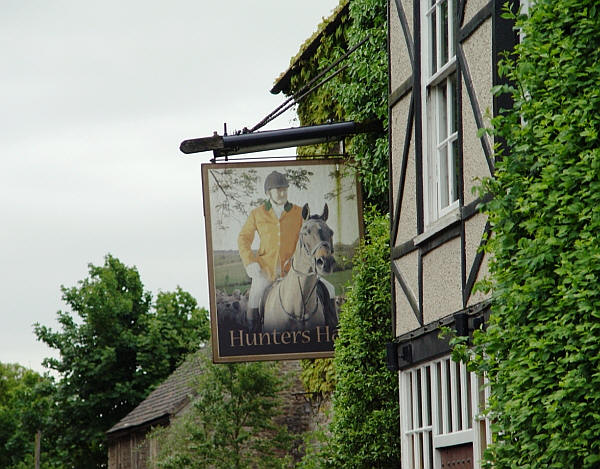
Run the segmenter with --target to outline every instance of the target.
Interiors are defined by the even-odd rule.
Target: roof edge
[[[316,30],[301,46],[298,52],[290,61],[290,65],[275,81],[270,91],[273,94],[277,94],[283,91],[284,93],[289,91],[291,78],[298,70],[299,66],[299,62],[315,53],[321,42],[322,37],[332,33],[341,23],[341,17],[348,12],[350,0],[340,0],[340,2],[329,17],[323,19]]]
[[[119,428],[112,428],[106,432],[107,438],[110,442],[123,436],[131,434],[133,431],[137,431],[159,425],[164,425],[169,424],[172,414],[167,412],[163,414],[148,421]]]

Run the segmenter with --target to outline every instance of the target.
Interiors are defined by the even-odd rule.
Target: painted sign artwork
[[[340,306],[344,301],[346,286],[351,277],[352,259],[362,233],[362,218],[360,192],[355,176],[342,160],[329,159],[276,162],[203,164],[202,168],[212,331],[213,360],[218,363],[225,362],[329,357],[333,355]]]

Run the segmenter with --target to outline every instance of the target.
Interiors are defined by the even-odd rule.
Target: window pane
[[[430,15],[430,32],[429,36],[430,46],[430,76],[436,73],[437,69],[437,32],[436,15],[436,11],[437,10],[433,9]]]
[[[455,140],[451,144],[451,163],[453,170],[452,178],[451,197],[451,202],[458,200],[458,196],[459,180],[460,176],[459,167],[458,142],[459,141]]]
[[[439,138],[438,139],[438,143],[444,141],[448,135],[447,128],[448,123],[447,118],[448,114],[447,103],[447,98],[446,81],[437,87],[438,103],[437,115],[439,120],[438,131]]]
[[[449,205],[449,186],[448,188],[449,175],[447,146],[444,146],[438,150],[439,172],[439,194],[440,208],[443,209]]]
[[[455,55],[455,44],[457,36],[458,28],[458,23],[457,0],[451,0],[451,8],[450,13],[452,20],[451,22],[452,26],[452,33],[450,39],[450,55],[451,57]]]
[[[449,103],[449,110],[450,126],[449,133],[451,134],[457,131],[458,109],[457,97],[456,88],[456,72],[449,76],[449,94],[450,98]]]
[[[431,388],[432,385],[431,380],[431,370],[429,365],[425,369],[426,374],[427,392],[426,397],[427,399],[426,403],[427,413],[427,420],[424,425],[432,425],[432,405],[431,401],[432,397]]]
[[[468,402],[467,411],[467,428],[472,428],[473,426],[472,403],[473,405],[472,388],[472,380],[474,377],[472,373],[467,372],[467,404]]]
[[[434,399],[438,401],[437,428],[438,433],[444,433],[444,418],[443,411],[444,405],[442,401],[443,395],[442,388],[443,384],[442,365],[439,361],[435,366],[435,370],[437,381],[437,389],[434,389]]]
[[[448,50],[449,32],[448,30],[449,26],[448,17],[448,5],[446,1],[440,5],[441,38],[441,42],[440,46],[441,50],[441,64],[444,64],[448,62]]]
[[[423,391],[421,385],[421,374],[422,370],[418,368],[415,372],[414,379],[416,379],[417,397],[416,395],[417,401],[417,411],[416,428],[420,428],[423,426],[423,422],[422,407],[421,403],[423,399]]]

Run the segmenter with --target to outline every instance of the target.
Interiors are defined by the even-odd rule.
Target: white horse
[[[263,302],[264,319],[263,331],[294,331],[307,330],[318,326],[329,325],[333,328],[337,326],[337,317],[329,306],[329,299],[326,288],[319,280],[319,276],[332,273],[335,262],[333,255],[333,232],[326,223],[328,216],[328,207],[325,203],[323,214],[310,216],[309,205],[305,204],[302,210],[303,222],[294,254],[292,258],[289,272],[281,279],[275,282],[272,287],[265,295]]]

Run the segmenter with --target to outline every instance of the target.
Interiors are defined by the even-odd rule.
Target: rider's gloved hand
[[[245,268],[247,273],[250,278],[255,278],[260,276],[261,274],[261,270],[260,265],[256,262],[255,262],[248,264]]]

